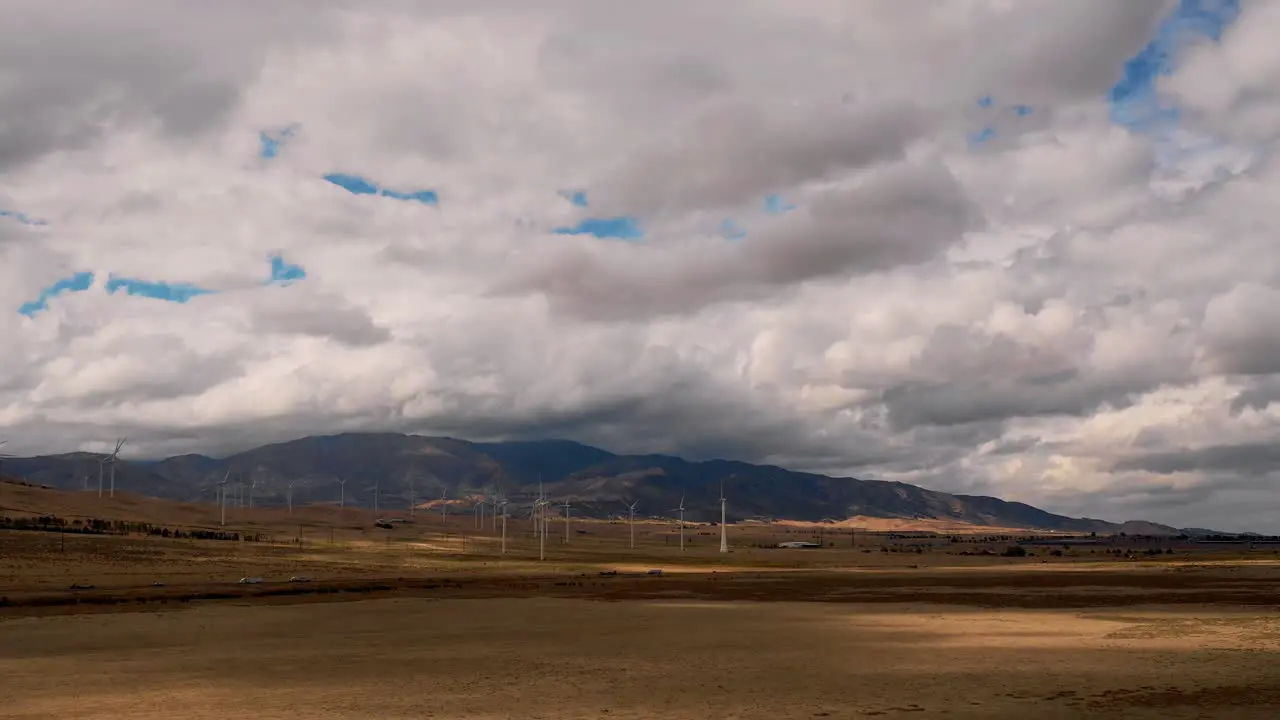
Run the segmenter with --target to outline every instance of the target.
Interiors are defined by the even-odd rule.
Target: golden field
[[[562,520],[552,519],[545,560],[539,562],[529,520],[509,521],[507,556],[490,523],[478,531],[472,516],[455,514],[446,526],[432,513],[389,531],[376,528],[368,511],[315,508],[232,512],[226,530],[263,536],[260,542],[0,530],[0,678],[5,678],[1,718],[807,718],[818,717],[1013,718],[1271,718],[1280,704],[1280,673],[1272,669],[1280,643],[1280,569],[1271,550],[1213,552],[1177,547],[1173,555],[1118,557],[1100,550],[1017,558],[958,553],[1007,546],[1007,540],[953,543],[894,538],[864,529],[823,530],[821,550],[779,550],[755,546],[814,536],[814,527],[730,525],[731,554],[717,553],[719,527],[690,528],[692,543],[683,554],[671,523],[637,523],[637,549],[629,549],[626,523],[572,521],[567,544]],[[184,528],[219,529],[218,509],[120,495],[113,500],[0,483],[0,514],[131,520]],[[239,585],[240,577],[263,578],[260,584]]]

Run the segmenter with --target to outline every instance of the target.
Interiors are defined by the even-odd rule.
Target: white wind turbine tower
[[[114,497],[115,468],[118,461],[118,454],[126,442],[127,439],[123,438],[118,441],[114,451],[111,455],[109,461],[111,466],[110,475],[110,490],[109,497]]]
[[[675,510],[679,512],[680,538],[680,550],[683,552],[685,548],[685,538],[684,531],[685,527],[684,518],[684,494],[682,493],[680,504]]]
[[[552,503],[545,496],[540,476],[539,480],[540,500],[541,510],[539,515],[540,521],[540,559],[545,559],[545,546],[547,538],[549,526],[549,517],[547,509]]]
[[[448,506],[447,497],[447,490],[442,490],[441,499],[441,505],[442,525],[447,526],[447,510]]]
[[[288,513],[291,517],[293,514],[293,505],[292,500],[293,482],[291,479],[287,484],[287,495]]]
[[[535,509],[537,513],[539,529],[539,560],[545,560],[546,531],[547,527],[546,516],[546,508],[550,503],[546,499],[540,497],[535,504]]]
[[[4,460],[12,458],[14,456],[1,452],[0,453],[0,477],[3,477],[3,468]],[[7,441],[0,441],[0,446],[7,444]]]
[[[217,484],[219,491],[220,517],[220,522],[221,526],[225,526],[226,492],[226,487],[232,470],[228,469],[222,481]]]
[[[103,495],[104,485],[104,468],[107,461],[105,456],[103,456],[98,458],[98,496],[100,499]]]
[[[639,501],[637,500],[627,505],[629,512],[629,521],[628,521],[630,536],[630,549],[634,549],[635,545],[634,523],[635,511]]]
[[[496,509],[500,510],[502,523],[501,532],[501,554],[506,555],[506,549],[507,503],[507,499],[502,499],[498,504]]]
[[[374,509],[376,515],[379,511],[380,501],[380,479],[376,481],[373,489],[375,494],[374,501]]]
[[[728,552],[726,521],[726,505],[727,501],[724,492],[724,484],[722,478],[721,483],[720,501],[721,509],[721,520],[720,522],[721,536],[720,548],[719,552],[724,553]]]
[[[543,497],[542,486],[543,488],[541,475],[539,474],[538,482],[539,488],[539,494],[531,507],[530,514],[530,519],[533,525],[535,540],[541,533],[541,528],[539,522],[539,517],[538,512],[540,508],[540,503]]]
[[[344,477],[338,476],[337,481],[340,486],[340,508],[345,508],[345,485],[347,481]]]
[[[562,506],[564,511],[565,535],[565,544],[569,544],[570,540],[570,502],[567,497]]]

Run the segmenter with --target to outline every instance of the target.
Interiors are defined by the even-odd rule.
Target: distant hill
[[[218,482],[229,479],[228,495],[253,493],[255,506],[283,506],[291,485],[295,505],[344,502],[349,506],[406,508],[411,497],[421,506],[443,497],[467,503],[501,492],[518,512],[538,496],[540,482],[547,496],[557,503],[570,502],[573,514],[602,517],[624,513],[623,502],[639,501],[639,514],[670,517],[683,496],[689,521],[717,521],[722,483],[731,519],[843,520],[854,516],[946,521],[995,527],[1126,534],[1178,534],[1178,529],[1146,522],[1115,523],[1056,515],[1025,504],[984,496],[952,495],[902,483],[833,477],[727,460],[694,462],[666,455],[618,455],[596,448],[564,440],[476,443],[457,439],[385,433],[349,434],[305,438],[259,447],[221,459],[191,454],[144,462],[120,461],[116,468],[116,490],[187,502],[216,502]],[[97,489],[100,456],[88,452],[5,460],[4,474],[57,488],[70,490]]]

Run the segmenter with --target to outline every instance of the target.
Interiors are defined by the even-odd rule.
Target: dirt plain
[[[811,539],[815,528],[730,526],[734,553],[718,554],[718,528],[692,527],[684,553],[669,523],[644,523],[632,550],[626,523],[575,523],[567,541],[555,521],[541,562],[529,522],[510,522],[506,556],[491,520],[482,531],[471,516],[417,518],[388,532],[375,527],[369,512],[312,507],[289,516],[281,509],[237,513],[226,529],[264,537],[256,542],[0,530],[0,697],[0,718],[707,718],[915,717],[928,718],[1274,718],[1280,710],[1280,564],[1271,550],[1177,548],[1173,555],[1144,556],[1129,542],[1123,558],[1099,549],[1017,558],[972,554],[977,548],[1003,548],[1007,538],[936,544],[869,533],[824,534],[821,550],[781,550],[758,547],[782,539]],[[0,496],[0,513],[75,516],[78,502],[97,516],[221,529],[216,508],[117,497],[118,505],[76,494],[28,489]]]

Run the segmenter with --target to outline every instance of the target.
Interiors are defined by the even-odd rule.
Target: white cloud
[[[1270,478],[1168,454],[1274,439],[1268,304],[1280,286],[1274,145],[1280,125],[1271,49],[1280,19],[1270,2],[1249,3],[1221,43],[1194,48],[1160,90],[1182,105],[1196,135],[1231,143],[1232,173],[1202,170],[1180,195],[1161,185],[1157,141],[1109,122],[1105,94],[1172,5],[1162,0],[925,3],[752,0],[743,3],[431,2],[219,3],[217,12],[116,0],[74,13],[42,3],[8,0],[0,44],[0,207],[50,221],[33,227],[0,217],[0,303],[15,309],[73,271],[95,271],[93,289],[59,296],[32,318],[0,312],[0,432],[16,451],[67,450],[127,431],[136,453],[221,450],[308,433],[364,428],[497,436],[568,436],[620,450],[716,454],[1006,496],[1083,514],[1237,526],[1272,520],[1238,499],[1258,496]],[[215,289],[181,306],[102,290],[108,274]],[[636,215],[647,236],[640,243],[550,233],[589,215]],[[347,192],[320,178],[328,172],[358,173],[394,190],[437,190],[439,207]],[[264,286],[273,252],[305,268],[308,278],[288,287]],[[259,131],[298,124],[272,160],[258,159]],[[984,94],[1032,113],[996,121],[976,101]],[[785,215],[763,213],[764,197],[777,192],[798,207]],[[556,193],[585,188],[592,207],[577,208]],[[979,148],[965,140],[989,122],[997,137]],[[740,241],[719,236],[726,217],[747,231]]]

